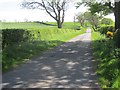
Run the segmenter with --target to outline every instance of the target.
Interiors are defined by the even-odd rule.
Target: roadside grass
[[[43,28],[33,27],[35,26],[31,24],[33,23],[27,23],[29,24],[28,26],[24,26],[22,27],[22,25],[21,24],[21,28],[18,24],[18,27],[16,24],[16,28],[20,28],[20,29],[22,28],[23,29],[23,28],[31,33],[32,34],[32,38],[28,41],[26,42],[22,42],[7,46],[7,47],[3,49],[2,54],[2,68],[3,72],[7,72],[9,70],[13,68],[15,68],[21,64],[26,62],[32,58],[33,57],[35,57],[39,55],[43,52],[47,50],[51,49],[61,44],[78,35],[85,33],[86,28],[81,29],[83,30],[78,30],[68,29],[70,28],[66,29],[58,29],[55,27],[48,26],[44,28],[42,27]],[[32,28],[26,28],[30,26]],[[13,27],[15,27],[14,24]]]
[[[111,39],[106,38],[106,37],[98,32],[93,32],[92,35],[92,44],[93,54],[95,58],[97,61],[97,74],[99,78],[98,80],[100,85],[101,85],[102,88],[116,88],[120,87],[119,82],[120,82],[120,78],[119,73],[120,75],[120,69],[119,65],[120,61],[119,58],[120,52],[119,54],[120,50],[120,49],[117,49],[114,45],[114,41]]]

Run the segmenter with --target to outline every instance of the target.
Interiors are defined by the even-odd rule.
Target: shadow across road
[[[25,64],[21,66],[14,70],[7,73],[3,74],[3,82],[2,84],[3,88],[99,88],[99,86],[97,82],[97,77],[95,71],[95,61],[93,57],[92,58],[91,43],[91,33],[87,33],[76,37],[65,43],[57,47],[42,54],[40,57],[32,59]]]

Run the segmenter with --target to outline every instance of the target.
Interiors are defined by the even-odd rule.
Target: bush
[[[80,26],[75,26],[74,29],[76,30],[80,30]]]
[[[2,46],[3,50],[6,46],[10,45],[21,42],[24,42],[30,39],[30,35],[31,36],[29,31],[21,29],[3,29],[2,32]]]
[[[94,32],[96,33],[92,33],[92,37],[93,39],[92,44],[93,50],[93,54],[95,57],[98,65],[97,68],[97,74],[99,78],[98,79],[99,82],[102,88],[117,88],[119,87],[118,84],[119,83],[118,78],[120,81],[120,75],[119,77],[120,69],[119,65],[120,63],[120,49],[119,49],[114,46],[114,41],[113,39],[109,39],[104,38],[104,35],[100,35],[99,32]],[[100,40],[104,40],[105,39],[105,42],[99,42]]]
[[[114,27],[112,26],[103,26],[97,29],[101,34],[105,34],[109,31],[113,32],[114,31]]]
[[[112,19],[108,18],[104,18],[101,20],[101,24],[110,25],[114,23]]]

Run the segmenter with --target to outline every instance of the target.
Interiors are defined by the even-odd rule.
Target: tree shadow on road
[[[78,41],[76,42],[68,42],[61,45],[53,49],[43,53],[40,57],[34,59],[27,62],[27,64],[22,65],[16,69],[15,69],[12,71],[4,74],[3,77],[3,86],[7,87],[18,88],[24,88],[22,87],[29,88],[38,88],[36,87],[45,88],[65,88],[63,87],[70,88],[93,88],[97,87],[98,88],[99,86],[97,82],[97,77],[94,68],[94,63],[95,61],[93,57],[92,58],[91,47],[91,43],[88,41]],[[61,41],[60,41],[58,42],[63,42]]]
[[[42,40],[44,41],[32,41],[28,42],[18,43],[8,46],[3,50],[2,55],[2,68],[4,72],[5,72],[11,69],[12,68],[16,67],[18,65],[27,61],[34,56],[35,58],[38,54],[39,55],[46,50],[50,49],[62,43],[64,43],[64,42],[56,40],[50,41]]]

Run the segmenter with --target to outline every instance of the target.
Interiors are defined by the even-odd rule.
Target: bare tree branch
[[[22,7],[24,7],[28,9],[42,9],[43,10],[44,9],[52,18],[56,20],[58,24],[58,28],[61,28],[62,27],[62,23],[64,22],[65,13],[67,5],[69,2],[68,0],[40,0],[41,2],[34,1],[30,2],[31,1],[26,1],[22,3]]]

